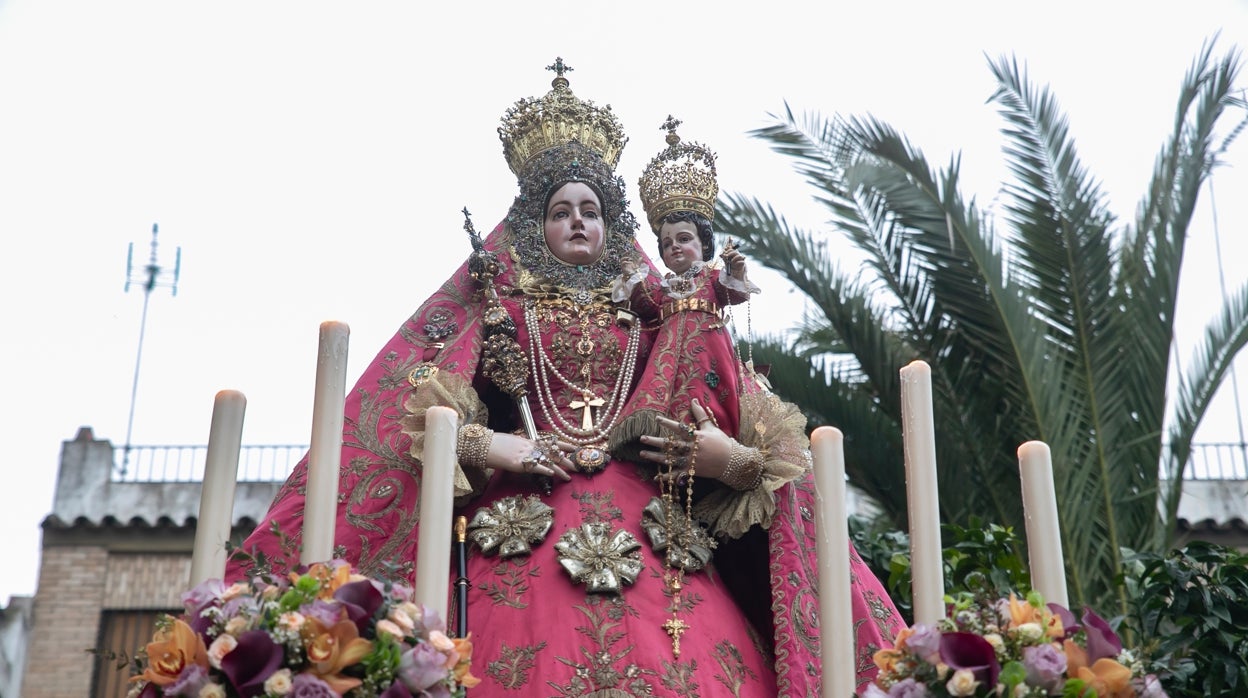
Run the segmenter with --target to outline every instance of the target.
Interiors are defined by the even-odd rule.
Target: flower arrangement
[[[410,588],[353,574],[347,562],[318,563],[288,577],[264,576],[226,587],[220,580],[208,580],[182,596],[185,613],[180,619],[167,615],[158,622],[153,640],[134,659],[131,697],[248,698],[459,698],[480,680],[470,674],[472,644],[468,638],[449,638],[437,614],[412,602]]]
[[[867,698],[910,698],[956,696],[1127,698],[1160,698],[1166,695],[1156,677],[1144,674],[1144,662],[1124,646],[1107,622],[1088,609],[1078,621],[1070,611],[1056,604],[1044,604],[1039,594],[1033,592],[1022,601],[1014,594],[1002,599],[984,600],[967,593],[948,598],[950,614],[933,626],[918,624],[900,631],[893,648],[880,650],[873,656],[880,673],[862,695]]]

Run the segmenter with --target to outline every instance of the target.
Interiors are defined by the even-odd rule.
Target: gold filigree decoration
[[[693,572],[704,568],[710,561],[717,543],[708,533],[704,525],[696,521],[689,521],[683,515],[670,517],[673,530],[671,537],[673,545],[670,557],[672,565],[680,568],[687,572]],[[643,511],[642,527],[650,540],[652,549],[657,553],[666,553],[669,546],[669,538],[667,530],[669,520],[667,503],[659,497],[652,497]]]
[[[715,154],[704,145],[694,142],[682,142],[675,129],[682,123],[670,116],[661,127],[668,132],[666,139],[668,147],[653,158],[646,167],[639,183],[640,199],[652,229],[657,233],[665,216],[676,211],[692,211],[709,220],[714,220],[714,206],[718,190]]]
[[[488,508],[478,509],[468,527],[468,536],[487,556],[496,553],[502,558],[531,554],[531,545],[543,541],[553,524],[553,509],[540,501],[536,496],[530,495],[526,497],[517,495],[499,499]]]
[[[560,563],[576,583],[584,583],[590,593],[621,593],[623,585],[633,585],[644,567],[640,550],[641,544],[630,532],[621,529],[613,531],[604,523],[587,523],[577,528],[567,530],[555,545]]]

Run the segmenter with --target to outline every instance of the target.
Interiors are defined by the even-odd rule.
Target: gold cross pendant
[[[590,393],[583,393],[583,400],[574,400],[569,403],[569,407],[574,410],[579,409],[583,409],[582,429],[587,431],[593,429],[592,412],[592,408],[601,406],[605,403],[604,399],[596,397]]]
[[[691,627],[681,619],[673,615],[673,617],[664,622],[662,626],[667,633],[672,638],[673,644],[673,656],[677,659],[680,655],[680,641],[681,635]]]

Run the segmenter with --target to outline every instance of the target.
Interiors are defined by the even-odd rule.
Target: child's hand
[[[740,281],[744,281],[746,274],[746,257],[739,251],[735,245],[730,242],[725,248],[720,256],[728,269],[731,276]]]
[[[621,266],[623,277],[627,279],[633,276],[638,271],[638,260],[633,258],[626,258],[621,261]]]

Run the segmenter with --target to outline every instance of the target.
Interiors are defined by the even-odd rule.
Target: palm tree
[[[1203,183],[1242,124],[1217,145],[1214,130],[1224,110],[1246,106],[1232,92],[1240,63],[1237,50],[1215,59],[1211,42],[1200,51],[1182,85],[1174,126],[1157,157],[1152,178],[1132,221],[1115,220],[1096,181],[1080,162],[1055,99],[1046,88],[1036,88],[1012,57],[988,61],[999,85],[992,98],[1005,120],[1005,155],[1013,177],[1002,189],[1003,212],[995,219],[959,191],[959,158],[936,170],[902,134],[875,118],[796,116],[789,108],[770,126],[753,132],[793,161],[841,230],[868,259],[860,273],[839,269],[827,234],[794,229],[768,206],[741,195],[729,196],[719,219],[720,232],[744,241],[753,259],[788,276],[814,308],[790,346],[774,338],[754,345],[755,360],[772,364],[775,390],[805,408],[813,423],[835,424],[844,430],[851,480],[878,503],[895,526],[906,521],[900,428],[899,368],[919,357],[932,364],[942,518],[966,527],[974,515],[1023,529],[1016,450],[1026,440],[1044,440],[1052,450],[1068,580],[1074,602],[1125,605],[1112,580],[1121,567],[1121,548],[1156,551],[1169,547],[1177,513],[1181,476],[1197,426],[1235,356],[1248,339],[1248,286],[1233,293],[1213,317],[1174,395],[1167,395],[1177,293],[1190,221]]]

